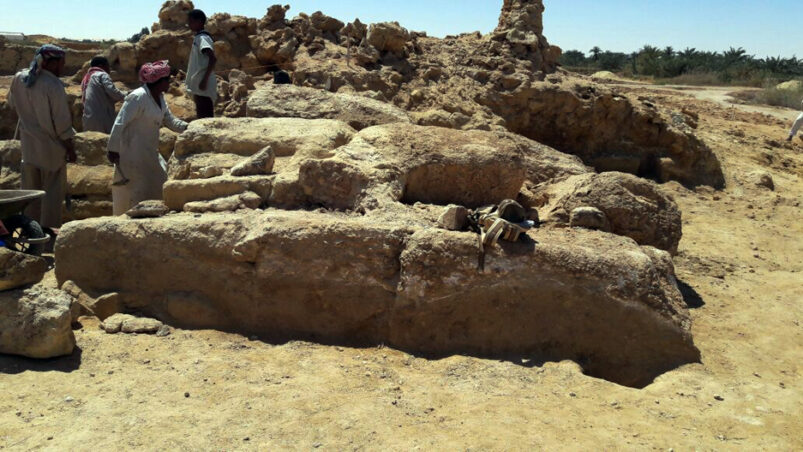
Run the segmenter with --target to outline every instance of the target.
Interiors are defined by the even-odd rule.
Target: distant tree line
[[[147,27],[143,27],[140,32],[133,35],[127,40],[128,42],[136,44],[138,42],[144,37],[150,34],[149,28]]]
[[[700,51],[694,48],[687,48],[678,52],[672,47],[659,48],[651,45],[646,45],[636,52],[628,53],[605,51],[598,47],[592,48],[587,54],[577,50],[564,51],[560,61],[564,67],[588,72],[592,70],[618,72],[627,75],[652,77],[665,79],[697,75],[715,75],[719,82],[727,83],[740,82],[751,82],[756,83],[770,79],[787,79],[803,76],[803,60],[794,57],[788,58],[779,57],[758,58],[749,54],[742,48],[731,48],[722,52]]]

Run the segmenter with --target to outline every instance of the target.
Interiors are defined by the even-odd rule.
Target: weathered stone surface
[[[230,174],[234,176],[267,175],[272,172],[275,162],[275,154],[272,148],[268,146],[252,156],[238,164],[232,168]]]
[[[176,180],[168,180],[163,187],[163,195],[165,204],[172,210],[181,211],[187,203],[197,201],[210,201],[235,195],[239,195],[249,191],[258,194],[262,200],[266,200],[270,197],[274,176],[255,176],[241,177],[223,176],[206,179]]]
[[[576,359],[589,374],[640,387],[668,369],[700,359],[689,333],[689,319],[675,281],[670,254],[648,247],[640,247],[628,239],[584,229],[546,229],[530,231],[530,240],[496,246],[488,251],[484,272],[478,272],[475,234],[411,228],[402,223],[382,222],[369,218],[307,212],[266,211],[194,216],[184,213],[138,223],[112,218],[65,224],[56,250],[58,280],[71,279],[87,291],[118,292],[127,309],[135,309],[180,327],[228,329],[265,338],[298,338],[366,344],[381,343],[428,354],[470,353],[484,356],[539,355],[551,359]],[[114,248],[100,250],[91,245],[101,240]]]
[[[569,174],[581,173],[589,170],[574,157],[564,155],[522,137],[503,132],[461,131],[437,127],[427,127],[401,123],[373,127],[362,130],[351,143],[334,151],[332,159],[306,162],[301,171],[300,178],[305,191],[316,201],[315,193],[326,193],[327,185],[343,186],[343,180],[349,181],[347,187],[360,186],[360,179],[351,173],[363,174],[365,188],[356,196],[348,192],[348,198],[368,208],[388,201],[419,202],[447,205],[454,203],[471,208],[517,197],[525,178],[542,181]],[[305,175],[316,166],[319,177],[306,182]],[[312,183],[316,183],[318,188],[311,188]],[[318,200],[327,205],[326,200]]]
[[[101,329],[110,334],[122,333],[129,334],[155,334],[163,327],[163,323],[155,319],[150,318],[138,317],[127,314],[117,313],[105,319],[101,325]]]
[[[20,173],[21,169],[21,145],[19,140],[7,140],[5,141],[0,141],[0,189],[19,189],[21,181]]]
[[[469,211],[465,207],[456,205],[451,205],[446,207],[438,220],[438,224],[441,228],[452,231],[459,231],[466,228]]]
[[[292,156],[298,153],[306,155],[325,155],[330,151],[349,142],[355,133],[353,129],[342,122],[330,120],[306,120],[294,118],[240,118],[235,119],[217,118],[193,121],[187,130],[181,134],[176,143],[175,158],[195,154],[208,153],[231,154],[248,157],[270,145],[277,157]]]
[[[335,119],[346,123],[357,130],[376,125],[402,122],[410,124],[410,119],[406,112],[391,104],[356,95],[331,93],[320,89],[299,87],[291,85],[274,85],[270,84],[262,87],[251,94],[248,100],[247,113],[248,117],[282,117],[312,119]]]
[[[752,185],[756,187],[767,189],[771,191],[775,191],[775,185],[774,181],[772,177],[768,172],[762,170],[758,170],[747,173],[746,178],[748,182]]]
[[[194,7],[193,2],[189,0],[170,0],[165,1],[158,14],[159,20],[159,27],[154,29],[171,30],[178,30],[187,29],[187,15]]]
[[[187,212],[199,213],[216,212],[231,212],[243,209],[257,209],[264,201],[262,197],[250,191],[239,194],[207,201],[201,201],[189,202],[185,204],[183,210]]]
[[[682,235],[681,212],[673,199],[661,191],[657,184],[628,174],[612,172],[607,173],[572,176],[554,184],[546,184],[535,190],[534,195],[542,219],[546,222],[569,225],[571,212],[578,207],[595,207],[604,213],[610,225],[610,231],[616,234],[630,237],[640,244],[653,246],[675,254]]]
[[[0,247],[0,291],[18,288],[26,285],[39,282],[48,270],[48,265],[46,260],[37,256],[33,256],[10,250],[4,247]]]
[[[73,196],[99,195],[111,199],[111,184],[113,180],[114,168],[111,166],[87,166],[75,164],[67,164],[67,179],[68,193]]]
[[[600,210],[595,207],[584,206],[573,209],[570,214],[570,226],[605,231],[610,231],[610,225],[606,215]]]
[[[0,292],[0,353],[19,355],[34,358],[49,358],[71,354],[75,345],[75,340],[71,327],[71,306],[73,299],[66,292],[35,286],[30,289]]]
[[[403,54],[407,45],[411,38],[410,33],[404,28],[400,26],[398,22],[386,22],[382,23],[371,24],[368,29],[367,36],[367,42],[381,52],[391,52],[399,55]]]
[[[111,165],[107,158],[108,135],[98,132],[79,132],[74,138],[74,142],[77,158],[76,164],[81,165],[92,166],[99,165]]]
[[[101,321],[121,311],[122,307],[119,294],[115,293],[104,294],[98,297],[94,297],[84,291],[72,281],[66,281],[61,286],[61,290],[68,294],[74,299],[73,308],[73,322],[81,315],[97,316]]]
[[[157,218],[166,215],[170,210],[162,200],[147,200],[139,203],[126,212],[126,215],[133,219],[150,218]]]

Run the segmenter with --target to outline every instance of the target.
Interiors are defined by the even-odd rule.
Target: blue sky
[[[647,43],[661,47],[672,46],[678,49],[693,47],[702,50],[724,50],[731,46],[744,48],[754,55],[802,56],[798,3],[791,0],[545,0],[547,11],[545,17],[545,34],[549,40],[565,49],[577,49],[585,51],[596,45],[606,49],[630,52]],[[24,2],[17,0],[0,0],[0,31],[19,31],[29,34],[44,34],[74,38],[125,38],[156,21],[162,0],[64,0],[36,1],[37,7],[23,6]],[[292,6],[289,15],[320,10],[347,22],[359,17],[364,22],[396,20],[406,27],[414,30],[425,31],[434,36],[475,31],[488,32],[495,28],[502,0],[411,0],[383,2],[376,0],[284,0]],[[275,1],[234,0],[196,0],[195,4],[209,13],[221,11],[253,17],[263,17],[266,8]]]

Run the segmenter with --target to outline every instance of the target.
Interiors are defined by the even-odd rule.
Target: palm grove
[[[755,86],[763,86],[774,81],[780,81],[803,76],[803,60],[794,57],[788,58],[776,57],[760,58],[750,55],[742,48],[731,48],[723,52],[699,51],[694,48],[687,48],[678,52],[672,47],[661,48],[646,45],[637,52],[627,53],[604,51],[598,47],[592,48],[587,55],[579,50],[569,50],[564,52],[561,58],[561,64],[568,69],[581,72],[604,71],[618,72],[628,76],[668,79],[681,78],[685,83],[716,84],[743,84]]]

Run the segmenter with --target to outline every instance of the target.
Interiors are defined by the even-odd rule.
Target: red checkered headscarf
[[[166,77],[170,76],[171,70],[168,60],[164,60],[155,62],[143,64],[139,72],[139,78],[142,83],[154,83]]]

